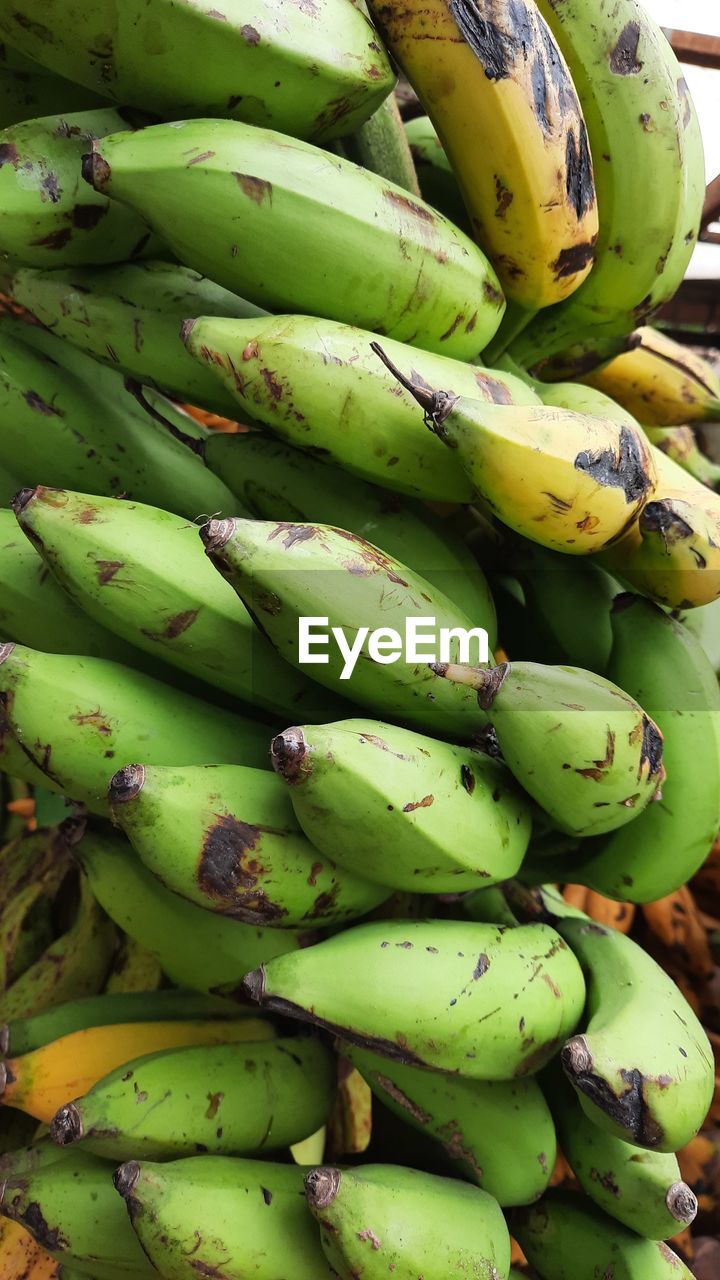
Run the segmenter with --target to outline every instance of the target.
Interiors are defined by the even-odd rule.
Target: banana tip
[[[698,1211],[698,1201],[692,1189],[683,1181],[678,1181],[669,1188],[666,1198],[666,1205],[672,1217],[683,1224],[688,1225],[695,1219]]]
[[[0,644],[0,665],[8,659],[14,650],[16,646],[13,642]]]
[[[140,1176],[141,1169],[138,1161],[129,1161],[120,1166],[115,1172],[113,1176],[113,1183],[115,1188],[122,1197],[127,1200],[132,1198],[135,1189]]]
[[[50,1125],[50,1136],[53,1142],[60,1146],[70,1145],[82,1138],[84,1133],[81,1115],[75,1103],[70,1103],[63,1106],[55,1115]]]
[[[12,510],[16,516],[19,516],[26,508],[38,492],[37,488],[26,487],[19,490],[12,498],[10,504]]]
[[[207,554],[211,557],[223,548],[231,537],[235,529],[235,521],[230,518],[225,519],[211,519],[200,527],[199,533]]]
[[[561,1052],[561,1063],[566,1074],[571,1080],[584,1075],[592,1071],[593,1065],[592,1057],[583,1036],[575,1036],[566,1042]]]
[[[259,968],[248,973],[243,979],[240,989],[241,993],[255,1003],[262,1003],[265,996],[265,970],[264,966],[260,966]]]
[[[276,773],[285,781],[290,784],[297,782],[301,776],[303,762],[307,754],[307,745],[302,728],[298,727],[291,727],[274,737],[270,746],[271,763]]]
[[[197,322],[196,318],[185,319],[181,324],[180,331],[180,338],[184,345],[186,345],[188,341],[193,328]]]
[[[111,173],[110,164],[96,151],[97,141],[93,141],[92,151],[83,155],[81,161],[81,171],[83,179],[91,186],[101,193],[110,182]]]
[[[10,1039],[10,1028],[8,1022],[0,1026],[0,1053],[3,1057],[8,1056]]]
[[[145,767],[140,764],[131,764],[124,767],[115,773],[110,782],[108,790],[108,801],[111,806],[120,805],[131,801],[139,795],[145,783]]]
[[[332,1167],[320,1167],[312,1170],[306,1175],[304,1184],[308,1205],[313,1210],[323,1210],[333,1202],[339,1191],[341,1179],[341,1173],[339,1169]]]

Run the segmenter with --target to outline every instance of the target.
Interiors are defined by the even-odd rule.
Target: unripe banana
[[[701,451],[694,430],[688,426],[655,427],[646,425],[643,430],[650,442],[663,452],[693,477],[698,482],[717,492],[720,487],[720,464],[714,462]]]
[[[536,658],[531,651],[538,643],[535,633],[539,632],[544,656],[538,660],[581,667],[599,674],[606,672],[612,646],[610,615],[612,600],[620,590],[614,580],[592,559],[578,559],[553,552],[524,540],[508,548],[508,566],[521,585],[528,613],[527,633],[516,637],[522,648],[509,650],[513,658]]]
[[[408,398],[399,394],[396,381],[370,349],[376,334],[353,326],[307,316],[286,315],[240,322],[205,315],[183,327],[183,338],[188,350],[214,374],[239,403],[243,412],[257,418],[290,444],[325,457],[350,472],[384,487],[429,500],[467,502],[472,497],[472,487],[457,459],[431,433],[420,431],[416,408]],[[383,349],[408,372],[412,381],[423,388],[429,381],[452,389],[455,394],[501,403],[538,404],[535,392],[514,374],[483,369],[386,339]],[[341,427],[338,431],[338,404],[342,404]],[[333,368],[332,380],[327,375],[328,360]]]
[[[720,418],[720,381],[711,364],[686,345],[675,341],[660,330],[646,326],[637,329],[632,336],[633,344],[630,349],[599,368],[584,376],[583,381],[605,392],[619,402],[644,424],[671,426]]]
[[[446,1280],[447,1276],[465,1274],[483,1280],[507,1280],[510,1261],[510,1242],[505,1222],[496,1200],[476,1187],[396,1165],[369,1164],[357,1169],[342,1169],[325,1166],[310,1171],[305,1178],[306,1201],[319,1226],[322,1245],[331,1268],[343,1280],[376,1280],[391,1274],[399,1280],[413,1280],[421,1274],[424,1280]]]
[[[390,665],[385,651],[377,661],[368,649],[370,632],[397,624],[399,638],[413,620],[422,618],[436,637],[443,629],[472,631],[475,623],[423,578],[360,537],[329,525],[233,520],[209,521],[199,532],[212,563],[237,591],[261,630],[287,662],[300,667],[299,618],[328,616],[329,627],[340,622],[347,642],[356,646],[362,657],[353,670],[333,638],[328,647],[327,663],[311,667],[314,678],[329,688],[347,694],[370,711],[405,720],[438,734],[467,738],[478,728],[476,701],[468,691],[443,685],[424,662],[404,661],[402,654]],[[447,638],[451,652],[458,652],[459,640],[457,635]],[[478,646],[482,653],[483,637],[476,632]],[[402,647],[402,637],[394,643],[397,654]]]
[[[387,921],[359,925],[292,956],[280,957],[247,975],[242,987],[247,996],[268,1008],[335,1031],[343,1038],[407,1066],[424,1066],[481,1080],[503,1080],[534,1073],[546,1063],[581,1015],[585,995],[580,970],[571,952],[553,930],[542,924],[508,929],[462,921]]]
[[[535,1206],[514,1211],[510,1227],[530,1262],[544,1280],[596,1280],[600,1276],[614,1280],[693,1280],[691,1273],[681,1260],[664,1242],[646,1240],[611,1219],[581,1194],[552,1190]]]
[[[0,44],[0,129],[25,121],[64,111],[78,112],[107,106],[106,100],[89,90],[49,71],[5,44]]]
[[[97,658],[76,658],[69,655],[48,654],[13,644],[0,645],[0,700],[5,718],[24,752],[43,773],[46,787],[87,805],[94,812],[107,813],[107,783],[118,763],[143,757],[150,763],[246,762],[260,767],[266,759],[267,733],[262,725],[211,706],[122,665]]]
[[[276,772],[286,782],[298,822],[313,845],[348,868],[390,888],[427,893],[459,892],[515,876],[527,848],[531,825],[530,810],[501,763],[484,755],[375,720],[355,719],[326,725],[289,728],[272,740],[271,759]]]
[[[607,419],[557,409],[494,405],[417,385],[394,365],[378,342],[372,349],[423,409],[426,423],[458,457],[474,489],[504,524],[539,544],[575,555],[592,553],[617,540],[636,521],[656,481],[648,446],[639,430]]]
[[[196,991],[211,991],[225,986],[231,993],[250,969],[269,958],[300,946],[300,935],[290,930],[254,928],[236,921],[223,919],[192,904],[165,889],[144,867],[126,841],[104,831],[88,829],[74,851],[98,901],[122,929],[156,955],[170,980]],[[0,1014],[5,1008],[0,1001]]]
[[[479,709],[489,717],[509,770],[563,832],[582,836],[615,830],[636,818],[647,805],[657,800],[665,775],[662,732],[640,705],[613,682],[580,668],[519,662],[502,664],[491,670],[436,663],[438,674],[477,690]]]
[[[108,795],[113,820],[126,834],[145,866],[170,890],[206,909],[251,924],[280,927],[314,927],[353,919],[376,907],[390,892],[324,858],[303,834],[283,784],[271,773],[240,767],[218,765],[181,769],[129,765],[112,778]]]
[[[720,669],[720,600],[716,600],[705,606],[694,608],[679,614],[679,619],[687,629],[691,631],[698,641],[716,674]]]
[[[599,224],[592,163],[583,113],[568,67],[550,31],[531,0],[498,3],[480,0],[476,5],[372,0],[372,10],[394,57],[407,76],[438,131],[459,184],[476,238],[492,259],[509,300],[534,309],[555,304],[576,290],[591,269]]]
[[[507,1081],[488,1082],[425,1071],[393,1061],[356,1046],[342,1046],[369,1084],[378,1100],[415,1129],[432,1137],[462,1176],[476,1183],[504,1207],[533,1202],[546,1188],[555,1163],[556,1141],[553,1121],[536,1080],[529,1078]],[[508,1150],[513,1152],[512,1161],[507,1158]]]
[[[81,178],[81,158],[97,137],[134,126],[131,115],[111,107],[100,110],[50,116],[25,121],[3,130],[0,136],[0,151],[3,161],[0,171],[0,256],[7,261],[48,268],[119,261],[162,250],[161,241],[153,235],[141,215],[88,188]]]
[[[0,35],[44,66],[115,101],[134,103],[175,120],[190,115],[232,116],[301,136],[331,139],[358,126],[391,91],[395,77],[361,5],[348,6],[338,0],[313,0],[312,6],[283,7],[281,12],[264,0],[249,13],[237,0],[227,0],[221,12],[209,2],[155,0],[127,3],[112,0],[74,5],[70,17],[63,8],[49,10],[35,0],[28,0],[20,16],[7,0],[0,5]]]
[[[51,1136],[60,1146],[82,1142],[82,1148],[115,1160],[142,1158],[162,1160],[194,1155],[200,1150],[213,1154],[260,1154],[292,1145],[310,1136],[326,1121],[334,1100],[336,1073],[333,1055],[319,1041],[307,1038],[287,1038],[270,1042],[170,1049],[128,1062],[104,1076],[88,1093],[58,1110],[51,1124]],[[253,1021],[245,1019],[236,1025],[249,1028]]]
[[[323,1280],[334,1275],[324,1258],[319,1235],[302,1194],[304,1172],[300,1167],[209,1155],[161,1164],[132,1161],[119,1167],[114,1177],[116,1189],[126,1201],[132,1226],[148,1259],[166,1280],[197,1280],[198,1275],[213,1275],[220,1269],[226,1280],[245,1280],[250,1274],[257,1280]]]
[[[453,170],[432,123],[427,116],[419,116],[407,122],[405,128],[423,199],[437,209],[468,234],[472,234],[470,222]]]
[[[42,488],[21,490],[11,504],[19,524],[59,583],[84,612],[136,647],[274,715],[285,715],[296,707],[305,707],[313,718],[338,710],[336,702],[321,695],[315,683],[294,672],[259,634],[253,620],[230,586],[215,573],[203,553],[194,525],[161,508],[64,490]],[[131,758],[144,758],[141,750]]]
[[[370,171],[388,179],[416,197],[421,195],[411,153],[395,93],[391,93],[364,123],[337,143],[337,153]]]
[[[668,1239],[690,1225],[697,1216],[698,1202],[692,1190],[682,1179],[676,1155],[641,1149],[609,1133],[595,1124],[584,1112],[570,1086],[552,1066],[543,1075],[542,1086],[551,1108],[563,1154],[586,1195],[611,1217],[638,1234],[653,1240]]]
[[[382,332],[404,341],[465,360],[478,356],[496,331],[505,305],[495,272],[477,247],[441,215],[390,182],[308,144],[233,121],[197,120],[149,127],[137,135],[119,132],[97,143],[84,164],[84,175],[102,193],[131,206],[166,238],[171,249],[182,262],[268,309],[319,315]],[[312,270],[297,271],[298,260],[312,263]]]

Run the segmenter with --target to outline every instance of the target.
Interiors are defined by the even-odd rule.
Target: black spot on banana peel
[[[647,765],[648,777],[657,777],[659,786],[665,778],[665,769],[663,763],[663,736],[659,729],[647,716],[643,715],[642,726],[642,743],[639,776]]]
[[[470,0],[450,0],[450,11],[464,40],[481,63],[488,79],[497,80],[508,77],[516,60],[525,50],[533,47],[535,34],[528,19],[527,10],[521,5],[507,4],[507,11],[509,30],[504,30],[497,24],[481,17],[477,6]]]
[[[643,62],[637,58],[641,31],[640,25],[636,22],[631,21],[626,24],[609,55],[609,65],[612,72],[621,76],[637,74],[642,70]]]
[[[304,1185],[308,1203],[312,1208],[322,1210],[332,1203],[338,1194],[342,1175],[340,1169],[329,1167],[320,1167],[310,1171],[306,1176]]]
[[[618,1096],[604,1079],[594,1073],[592,1057],[584,1037],[580,1035],[568,1040],[561,1051],[561,1063],[566,1075],[574,1087],[600,1109],[638,1145],[652,1149],[663,1141],[663,1132],[649,1110],[644,1093],[645,1078],[638,1069],[625,1070],[620,1073],[628,1088]]]
[[[574,463],[576,469],[587,474],[600,485],[622,488],[628,504],[639,502],[651,488],[651,481],[648,471],[649,456],[637,434],[624,426],[620,428],[619,451],[605,450],[594,454],[585,450],[576,456]]]
[[[78,1109],[74,1103],[69,1103],[62,1107],[53,1118],[50,1127],[50,1135],[53,1142],[60,1146],[67,1146],[81,1139],[84,1135],[82,1120]]]

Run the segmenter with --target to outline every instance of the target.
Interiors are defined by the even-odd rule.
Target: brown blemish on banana
[[[474,791],[476,783],[475,776],[471,768],[464,763],[461,767],[461,784],[466,792],[471,795]]]
[[[566,192],[569,203],[574,208],[579,221],[596,204],[596,196],[591,153],[585,124],[581,119],[579,127],[579,137],[576,138],[573,128],[568,130],[566,142]],[[594,253],[595,238],[592,243]]]
[[[595,237],[590,241],[581,243],[562,249],[557,258],[553,261],[552,266],[556,280],[572,276],[584,270],[594,258],[596,238]]]
[[[40,1205],[36,1202],[30,1202],[24,1212],[18,1211],[11,1202],[3,1201],[3,1212],[7,1217],[23,1226],[37,1242],[40,1246],[49,1252],[57,1252],[67,1247],[69,1242],[58,1227],[50,1227],[43,1215]]]
[[[247,197],[261,207],[265,201],[272,205],[273,188],[270,182],[256,176],[236,172],[232,173],[241,189]]]
[[[425,1125],[429,1124],[432,1118],[430,1114],[426,1112],[417,1104],[412,1101],[392,1080],[376,1071],[372,1073],[374,1079],[381,1089],[399,1106],[403,1108],[418,1124]]]
[[[384,198],[403,211],[410,214],[421,222],[427,224],[434,224],[436,220],[435,216],[430,208],[422,205],[408,196],[389,188],[384,188],[383,193]]]
[[[638,772],[638,779],[647,765],[649,779],[659,776],[661,781],[665,776],[665,771],[663,763],[663,735],[655,724],[647,716],[643,715],[642,722],[642,740],[640,766]]]
[[[599,782],[603,780],[603,776],[606,771],[611,768],[614,761],[615,749],[615,734],[608,728],[606,738],[606,752],[604,758],[599,760],[595,760],[593,766],[585,768],[575,768],[574,772],[587,779]]]
[[[623,425],[620,429],[618,452],[610,449],[593,452],[586,450],[579,453],[574,460],[574,468],[590,476],[599,485],[622,488],[628,504],[639,502],[651,488],[647,467],[648,455],[635,431]]]
[[[642,70],[643,64],[637,57],[641,31],[639,23],[632,21],[625,25],[615,45],[611,50],[608,58],[610,70],[615,74],[623,76],[637,74]]]
[[[43,415],[49,417],[64,417],[63,413],[52,405],[47,403],[35,390],[30,390],[22,393],[24,399],[30,409]]]
[[[502,29],[499,24],[481,16],[478,6],[471,0],[450,0],[450,11],[463,38],[480,62],[488,79],[499,80],[508,77],[519,53],[523,48],[532,49],[534,45],[534,34],[524,4],[509,3],[505,11],[511,28],[510,32]]]
[[[100,708],[89,712],[79,712],[69,716],[69,719],[81,727],[91,727],[97,730],[103,736],[110,736],[112,732],[111,728],[107,723],[103,714]]]
[[[72,222],[74,227],[79,230],[89,231],[94,229],[108,212],[110,207],[109,204],[101,205],[103,204],[83,205],[81,204],[74,207],[72,214]]]
[[[12,164],[16,169],[20,161],[20,156],[16,146],[12,143],[2,143],[0,146],[0,168],[7,164]]]
[[[106,585],[110,583],[115,576],[124,566],[124,562],[115,561],[97,560],[96,565],[97,578],[99,585]]]
[[[290,522],[278,522],[266,540],[271,541],[283,534],[283,546],[289,550],[293,545],[307,541],[319,534],[319,527],[309,524],[294,524]]]
[[[361,1241],[370,1243],[373,1250],[376,1251],[381,1248],[381,1241],[369,1227],[357,1232],[357,1238]]]
[[[647,503],[639,518],[639,526],[642,534],[660,534],[666,547],[670,547],[693,536],[693,531],[690,525],[674,509],[672,500],[666,499],[661,499]]]
[[[413,812],[418,809],[430,807],[434,801],[434,796],[430,794],[425,796],[419,801],[405,803],[402,808],[402,812],[407,813]]]
[[[142,633],[154,641],[160,642],[175,639],[186,631],[195,621],[201,609],[197,608],[184,611],[170,618],[161,632],[152,632],[146,629],[141,629]]]
[[[256,849],[262,834],[271,830],[267,827],[246,823],[230,815],[221,815],[208,830],[204,839],[197,872],[197,885],[208,897],[218,900],[228,912],[238,918],[273,922],[287,914],[287,910],[270,901],[257,883],[264,870],[262,864],[251,856]]]
[[[495,175],[496,208],[495,212],[495,216],[503,219],[515,196],[504,184],[499,176]]]

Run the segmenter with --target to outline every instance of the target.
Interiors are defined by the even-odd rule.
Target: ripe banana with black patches
[[[417,411],[409,398],[398,394],[397,382],[370,349],[376,334],[350,325],[308,316],[282,315],[247,322],[206,315],[183,326],[183,339],[189,351],[215,374],[246,413],[262,422],[289,443],[322,456],[348,471],[384,487],[429,500],[467,502],[474,492],[458,460],[429,433],[419,430]],[[454,389],[452,393],[500,403],[538,404],[534,391],[516,374],[487,370],[390,340],[383,340],[385,350],[421,388],[431,382]],[[342,405],[340,426],[338,430],[338,404]],[[328,360],[334,377],[327,379]]]
[[[7,261],[49,268],[120,261],[162,250],[162,244],[139,214],[88,188],[81,177],[81,159],[95,138],[135,126],[131,114],[109,107],[100,110],[50,116],[22,122],[3,130],[0,136],[0,256]],[[146,122],[137,117],[137,126]]]
[[[190,989],[206,992],[225,987],[232,993],[250,969],[271,957],[298,948],[303,935],[288,929],[262,929],[219,917],[171,893],[144,867],[128,842],[105,830],[89,828],[75,848],[74,853],[99,903],[123,930],[156,955],[170,980]]]
[[[230,116],[299,136],[329,139],[351,131],[366,119],[393,89],[394,77],[389,62],[360,4],[349,8],[339,0],[314,0],[312,6],[283,7],[280,12],[267,0],[261,0],[249,14],[238,0],[229,0],[220,11],[209,2],[151,0],[127,4],[112,0],[75,6],[72,15],[75,28],[71,35],[66,14],[30,0],[20,16],[6,0],[0,6],[0,34],[21,52],[49,69],[114,101],[134,103],[174,120],[193,115]]]
[[[11,504],[19,525],[62,587],[82,611],[132,645],[276,716],[303,706],[314,719],[338,710],[333,698],[327,699],[303,673],[297,675],[259,634],[244,604],[208,563],[198,539],[196,526],[161,508],[64,490],[41,488],[20,490]],[[140,743],[139,750],[119,763],[144,757]]]
[[[617,1280],[693,1280],[692,1274],[677,1255],[664,1242],[644,1239],[611,1219],[584,1196],[575,1193],[552,1190],[535,1206],[514,1211],[510,1224],[512,1231],[530,1262],[544,1280],[594,1280],[602,1275]]]
[[[144,865],[169,889],[205,909],[250,924],[274,927],[318,927],[363,916],[387,897],[390,891],[336,864],[329,853],[325,858],[305,837],[282,782],[271,773],[237,766],[215,765],[181,769],[129,765],[111,779],[108,797],[114,823],[124,831]]]
[[[562,832],[582,836],[615,830],[634,820],[652,801],[657,801],[665,775],[662,732],[640,705],[612,681],[579,668],[513,661],[488,670],[436,663],[437,674],[477,690],[479,707],[494,727],[506,765]]]
[[[148,763],[176,764],[245,762],[261,768],[266,761],[268,734],[261,724],[222,710],[131,669],[103,659],[50,654],[12,644],[0,645],[0,702],[11,731],[34,766],[43,772],[46,788],[86,804],[93,812],[108,813],[107,786],[118,762],[144,757]]]
[[[540,924],[510,929],[464,921],[387,921],[358,925],[293,956],[279,957],[246,976],[244,993],[263,1007],[336,1031],[343,1039],[409,1066],[421,1066],[483,1080],[503,1080],[534,1073],[546,1063],[581,1015],[585,991],[578,962],[554,930]]]
[[[300,667],[299,618],[327,616],[331,627],[340,622],[328,644],[327,664],[312,666],[313,676],[322,684],[340,693],[347,691],[357,703],[372,711],[405,720],[429,731],[468,739],[478,728],[476,701],[468,691],[444,687],[424,661],[403,661],[401,634],[421,616],[437,637],[442,629],[474,630],[474,622],[418,574],[357,535],[326,525],[232,519],[208,521],[199,532],[214,567],[231,583],[263,633],[289,663]],[[376,660],[368,635],[379,628],[386,630],[397,623],[396,661],[389,665],[386,651]],[[473,636],[473,648],[484,649],[482,626]],[[447,637],[451,652],[458,653],[458,635]],[[352,670],[349,648],[362,656]],[[338,645],[344,634],[345,656]]]
[[[720,379],[710,363],[686,345],[675,341],[660,330],[645,325],[631,335],[630,349],[599,368],[584,376],[582,381],[605,392],[625,407],[642,423],[663,426],[681,426],[690,422],[720,419]]]
[[[661,427],[655,426],[645,426],[644,430],[647,437],[653,444],[681,467],[700,483],[717,492],[720,487],[720,466],[701,452],[694,430],[688,426]]]
[[[431,120],[426,116],[419,116],[406,122],[405,128],[423,199],[436,208],[470,236],[472,231],[469,217],[459,189],[456,177]]]
[[[59,1264],[43,1250],[21,1225],[4,1218],[0,1223],[0,1280],[19,1280],[19,1276],[26,1280],[59,1280]]]
[[[615,541],[636,521],[650,495],[656,478],[647,444],[640,430],[608,419],[549,407],[502,406],[421,386],[401,372],[376,341],[372,349],[422,408],[426,423],[456,455],[475,491],[503,523],[532,541],[571,554],[590,554]]]
[[[305,521],[317,520],[344,528],[382,547],[387,554],[398,556],[451,599],[472,618],[487,629],[490,649],[494,649],[497,641],[494,604],[482,570],[463,539],[427,509],[367,483],[269,435],[258,432],[224,433],[215,431],[204,440],[203,455],[206,462],[254,516],[267,520],[280,520],[288,516]]]
[[[82,1096],[62,1107],[51,1122],[50,1135],[60,1145],[82,1143],[82,1148],[114,1160],[143,1158],[162,1160],[194,1155],[200,1150],[213,1154],[257,1155],[287,1147],[307,1138],[325,1123],[333,1105],[336,1081],[335,1057],[316,1039],[295,1037],[264,1043],[211,1045],[163,1050],[114,1069]],[[244,1019],[237,1024],[250,1029],[253,1020]],[[249,1041],[262,1039],[248,1034]]]
[[[198,120],[115,134],[96,143],[83,168],[84,176],[102,193],[131,206],[163,236],[180,261],[269,310],[315,314],[372,329],[460,359],[472,359],[481,352],[497,329],[505,304],[495,272],[477,247],[444,217],[396,185],[309,144],[234,121]],[[297,272],[298,256],[314,265],[311,272]]]
[[[536,317],[512,345],[511,352],[525,367],[541,364],[543,375],[577,377],[623,347],[625,337],[673,296],[685,273],[695,245],[704,198],[705,180],[702,140],[698,119],[680,66],[666,38],[640,0],[622,0],[599,7],[580,0],[537,0],[538,9],[550,28],[568,64],[581,101],[593,157],[600,223],[593,270],[573,296]]]
[[[556,1139],[553,1121],[536,1079],[529,1078],[510,1081],[487,1082],[431,1072],[400,1064],[357,1046],[343,1046],[343,1050],[371,1087],[377,1099],[409,1125],[434,1139],[464,1177],[476,1183],[504,1207],[534,1202],[546,1189],[556,1159]],[[507,1150],[513,1150],[513,1161],[507,1161]]]
[[[70,267],[50,272],[24,266],[8,270],[0,276],[0,292],[22,310],[22,315],[51,329],[54,334],[114,368],[179,400],[202,406],[220,414],[234,416],[237,406],[232,396],[225,391],[220,381],[190,356],[180,339],[180,327],[189,316],[209,314],[250,320],[263,314],[261,310],[187,268],[163,261],[145,261],[101,268]]]
[[[24,1159],[26,1152],[13,1153],[13,1158],[4,1157],[0,1187],[0,1215],[20,1224],[52,1257],[100,1280],[119,1280],[131,1276],[152,1278],[157,1274],[143,1252],[112,1185],[111,1170],[105,1161],[81,1150],[61,1151],[55,1147],[55,1156],[36,1161]]]
[[[0,44],[0,129],[5,129],[11,125],[64,111],[77,112],[106,107],[108,102],[90,90],[53,73],[4,44]]]
[[[121,1166],[113,1176],[117,1192],[125,1199],[132,1226],[148,1259],[166,1280],[197,1280],[198,1275],[212,1275],[220,1269],[227,1280],[244,1280],[250,1274],[258,1280],[320,1280],[334,1275],[324,1258],[318,1232],[302,1195],[304,1171],[301,1167],[253,1160],[208,1155],[160,1164],[132,1161]]]
[[[531,831],[530,809],[505,768],[490,757],[378,721],[357,719],[328,724],[288,728],[272,740],[271,759],[275,771],[286,782],[297,820],[313,845],[351,870],[396,890],[429,893],[461,892],[515,876],[526,851]],[[351,830],[351,840],[342,836]]]
[[[605,1131],[584,1113],[570,1086],[556,1069],[549,1067],[542,1077],[542,1087],[551,1108],[563,1154],[587,1196],[611,1217],[639,1235],[654,1240],[664,1240],[676,1235],[694,1221],[699,1206],[692,1189],[683,1180],[675,1154],[641,1149]]]
[[[68,847],[59,840],[50,840],[56,852],[52,863],[41,870],[36,869],[31,879],[17,886],[4,902],[0,916],[0,992],[8,989],[40,956],[54,940],[53,905],[61,887],[72,866]]]
[[[328,1263],[341,1280],[376,1280],[391,1274],[399,1280],[414,1280],[419,1274],[426,1280],[443,1280],[450,1275],[470,1275],[507,1280],[510,1262],[510,1243],[507,1227],[497,1202],[480,1188],[397,1165],[368,1164],[354,1170],[322,1166],[311,1170],[304,1179],[307,1203],[320,1228],[320,1236]]]
[[[598,224],[592,161],[582,109],[565,60],[549,28],[531,0],[483,1],[473,4],[391,0],[372,0],[372,11],[392,53],[412,85],[437,130],[459,184],[475,237],[491,258],[508,298],[524,307],[535,309],[558,303],[577,289],[592,267]]]

